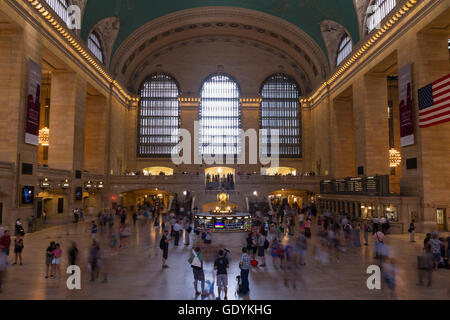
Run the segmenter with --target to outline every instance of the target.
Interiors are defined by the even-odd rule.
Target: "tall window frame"
[[[273,130],[279,130],[279,158],[297,159],[302,158],[302,120],[300,99],[301,93],[301,89],[293,78],[285,74],[275,74],[266,79],[262,84],[260,92],[262,99],[260,115],[260,129],[268,131],[268,136],[263,138],[263,144],[267,146],[267,153],[274,156],[269,139]]]
[[[179,98],[181,92],[177,81],[171,76],[165,73],[156,73],[146,78],[141,85],[139,92],[140,101],[138,111],[138,122],[137,155],[138,158],[171,158],[172,153],[179,154],[179,148],[180,136],[179,136],[181,120]]]
[[[372,32],[384,19],[385,17],[389,15],[392,10],[397,6],[397,0],[374,0],[369,4],[373,8],[367,16],[367,21],[368,33]]]
[[[340,41],[337,53],[336,62],[336,66],[339,66],[348,56],[351,53],[353,49],[353,43],[351,37],[347,34],[345,34]]]
[[[46,2],[61,19],[67,24],[67,22],[69,18],[68,9],[69,5],[70,5],[68,0],[46,0]]]
[[[242,143],[240,134],[242,113],[240,100],[241,92],[238,82],[232,77],[226,74],[220,73],[216,73],[204,80],[200,92],[201,101],[199,111],[200,132],[199,151],[201,155],[225,156],[237,156],[241,154]]]
[[[88,47],[92,53],[96,56],[98,60],[104,63],[104,56],[103,47],[100,38],[96,32],[92,31],[89,36],[88,39]]]

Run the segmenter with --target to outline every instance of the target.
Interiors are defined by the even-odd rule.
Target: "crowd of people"
[[[207,174],[206,177],[206,189],[209,190],[234,190],[235,186],[234,175],[232,174],[222,175],[222,176],[218,174],[214,175]]]
[[[196,228],[191,211],[180,211],[163,214],[159,204],[150,202],[140,205],[136,209],[119,207],[115,209],[106,209],[98,213],[97,219],[87,222],[91,244],[88,250],[88,270],[93,283],[103,275],[103,282],[107,281],[108,275],[106,264],[107,256],[116,256],[121,249],[126,247],[131,228],[135,228],[139,222],[143,227],[149,225],[160,235],[159,246],[161,253],[162,270],[167,270],[171,245],[175,247],[183,246],[192,248],[187,262],[193,273],[195,294],[203,299],[229,299],[229,275],[230,265],[238,266],[241,272],[236,276],[237,286],[236,294],[241,297],[247,297],[250,291],[249,275],[252,269],[266,270],[268,263],[281,272],[284,286],[295,288],[299,285],[305,286],[303,271],[306,264],[315,261],[319,269],[331,263],[340,263],[345,254],[356,253],[363,247],[373,243],[374,258],[382,269],[384,280],[391,293],[395,297],[396,270],[394,257],[386,240],[389,221],[382,219],[377,219],[361,221],[346,214],[333,215],[326,210],[320,210],[313,204],[300,206],[295,202],[290,206],[287,199],[272,199],[271,208],[257,209],[253,214],[253,226],[246,236],[242,246],[240,260],[230,260],[230,250],[213,245],[214,230]],[[440,268],[447,267],[450,254],[450,238],[445,239],[436,232],[427,234],[422,251],[418,253],[418,285],[432,285],[432,274]],[[77,245],[74,241],[65,254],[60,244],[52,241],[46,250],[46,279],[61,278],[61,260],[67,255],[68,265],[77,265],[79,253]],[[13,243],[7,229],[0,239],[0,291],[1,289],[1,278],[9,264],[8,259],[10,246],[14,243],[15,264],[23,265],[22,254],[24,247],[23,237],[18,227]],[[104,234],[101,238],[108,240],[110,254],[103,254],[97,237],[97,233]],[[415,242],[415,222],[412,221],[408,230],[411,242]],[[204,274],[206,261],[214,263],[211,275]]]

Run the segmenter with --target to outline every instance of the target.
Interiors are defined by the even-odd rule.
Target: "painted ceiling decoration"
[[[203,7],[234,7],[250,9],[266,13],[285,20],[298,27],[305,32],[315,41],[325,54],[327,54],[326,46],[322,35],[321,22],[325,20],[332,20],[343,26],[349,33],[355,43],[360,40],[359,24],[353,0],[168,0],[160,1],[138,0],[88,0],[85,8],[81,36],[86,40],[94,26],[103,19],[113,17],[120,19],[120,29],[112,50],[112,55],[124,41],[137,30],[149,22],[178,11]]]

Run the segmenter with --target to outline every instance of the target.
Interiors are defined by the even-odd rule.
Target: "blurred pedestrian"
[[[409,230],[408,231],[410,234],[410,242],[414,243],[415,241],[416,243],[415,238],[415,220],[412,220],[410,224]]]

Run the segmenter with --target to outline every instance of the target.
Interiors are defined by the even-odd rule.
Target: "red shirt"
[[[11,239],[9,235],[7,236],[2,236],[0,239],[0,246],[3,248],[9,248],[11,243]]]

